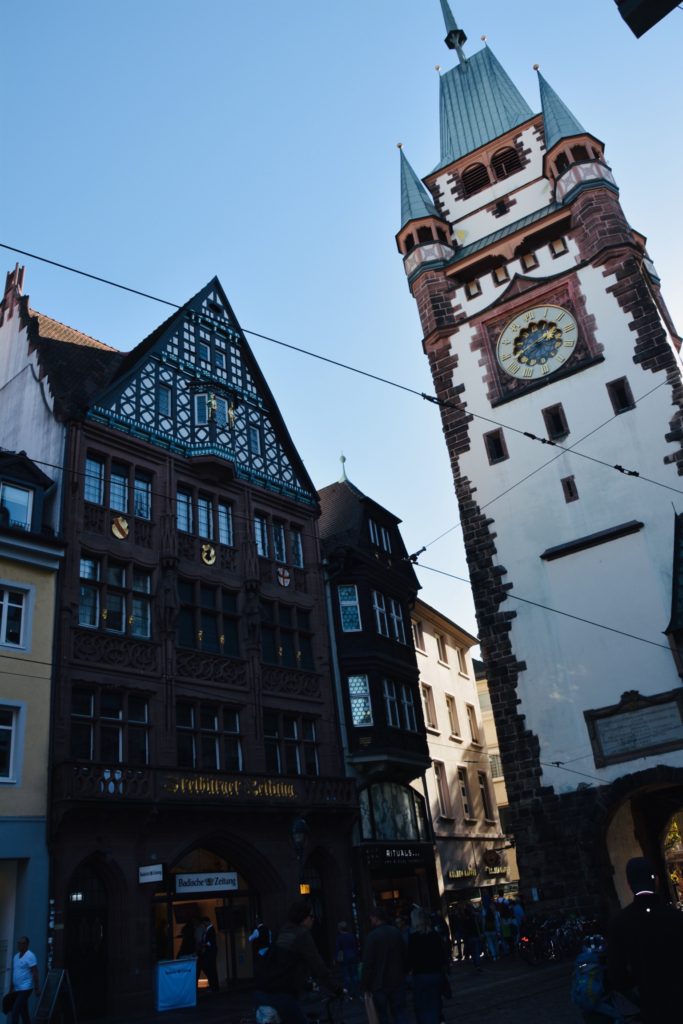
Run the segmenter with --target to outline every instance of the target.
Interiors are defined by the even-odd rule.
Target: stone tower
[[[641,851],[657,859],[664,874],[662,839],[669,817],[683,805],[683,722],[679,651],[683,615],[678,556],[683,506],[683,397],[678,337],[667,312],[643,236],[628,224],[602,141],[580,123],[539,71],[540,112],[534,113],[488,46],[466,56],[466,37],[443,0],[447,47],[456,51],[457,63],[440,77],[441,154],[436,168],[420,179],[400,151],[402,223],[397,238],[411,292],[416,299],[452,470],[517,841],[523,892],[527,898],[589,909],[623,894],[623,864]]]

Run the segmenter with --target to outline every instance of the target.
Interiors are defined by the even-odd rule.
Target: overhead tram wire
[[[546,462],[537,467],[481,506],[481,511],[488,508],[500,499],[560,458],[564,454],[579,454],[573,450],[577,446],[616,419],[620,414],[614,413],[613,415],[576,440],[573,445],[554,456]],[[431,541],[420,548],[416,555],[421,554],[441,539],[460,527],[463,523],[461,518],[455,524],[444,531]],[[643,401],[664,385],[667,381],[663,380],[635,401],[635,406]]]
[[[241,327],[242,332],[247,334],[340,368],[416,396],[441,408],[453,409],[457,411],[460,407],[451,402],[415,389],[384,377],[267,335]],[[626,476],[633,477],[683,496],[683,491],[662,482],[643,476],[636,470],[627,469],[620,465],[612,465],[605,461],[578,451],[571,447],[566,447],[546,438],[539,437],[532,432],[513,427],[494,419],[467,409],[467,416],[523,436],[533,441],[559,449],[563,453],[570,453],[594,463],[619,472]],[[67,265],[0,242],[0,247],[16,253],[119,289],[172,307],[179,310],[184,306],[176,303]],[[215,319],[204,313],[206,320],[212,321]]]
[[[521,596],[511,591],[506,591],[506,597],[555,614],[637,641],[665,650],[670,654],[671,650],[669,644],[664,644],[638,636],[627,631],[618,629],[596,621],[554,608]],[[471,587],[471,580],[419,562],[414,562],[417,567],[467,584]]]

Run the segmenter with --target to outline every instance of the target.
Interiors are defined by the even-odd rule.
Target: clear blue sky
[[[64,0],[28,0],[3,5],[1,216],[0,241],[182,303],[217,273],[242,325],[432,393],[418,318],[393,241],[400,217],[398,140],[418,173],[424,176],[439,160],[438,85],[434,64],[453,65],[437,0]],[[535,111],[539,108],[534,62],[586,129],[604,141],[629,220],[645,234],[679,330],[683,325],[679,254],[682,223],[679,183],[683,161],[680,72],[683,43],[683,11],[676,10],[639,41],[628,31],[611,0],[581,0],[565,5],[542,0],[452,0],[453,13],[468,35],[467,53],[479,48],[482,34]],[[437,409],[420,399],[249,338],[316,487],[338,479],[343,450],[350,480],[402,518],[407,549],[416,550],[456,524],[458,516]],[[118,347],[128,350],[168,315],[167,308],[26,259],[26,286],[34,308]],[[420,569],[424,598],[471,631],[477,631],[468,586]],[[427,565],[467,576],[459,530],[455,530],[421,556]],[[14,265],[14,255],[2,250],[5,271]]]

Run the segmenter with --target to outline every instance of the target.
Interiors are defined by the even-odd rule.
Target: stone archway
[[[79,1019],[96,1019],[104,1016],[107,1009],[107,993],[112,980],[112,951],[116,949],[114,934],[118,922],[117,908],[125,904],[123,897],[125,886],[121,873],[103,854],[98,853],[90,856],[75,868],[67,885],[64,946],[65,966],[68,971]]]
[[[664,897],[670,898],[668,873],[664,853],[664,842],[671,817],[683,808],[683,769],[660,766],[626,776],[616,781],[606,792],[601,802],[604,826],[604,843],[617,899],[622,906],[631,901],[631,894],[625,879],[625,866],[631,857],[646,856],[654,863],[661,881]]]

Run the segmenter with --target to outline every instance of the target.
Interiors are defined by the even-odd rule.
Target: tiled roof
[[[539,210],[533,212],[502,228],[458,249],[454,257],[449,264],[456,263],[478,251],[538,221],[562,208],[562,203],[553,202]]]
[[[531,118],[534,114],[490,49],[485,47],[440,77],[441,160],[436,170],[475,150]]]
[[[56,415],[61,419],[68,419],[83,414],[93,396],[109,381],[124,356],[115,349],[85,334],[34,310],[28,310],[30,344],[37,350],[40,365],[48,380],[51,393],[54,398]]]

